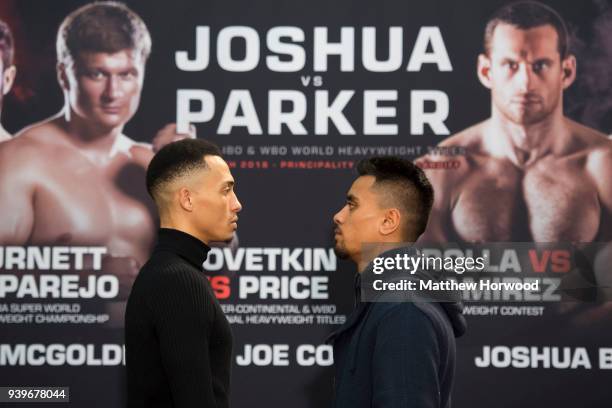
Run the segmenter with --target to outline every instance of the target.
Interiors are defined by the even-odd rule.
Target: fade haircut
[[[89,4],[79,8],[68,15],[60,26],[57,37],[56,49],[58,62],[68,65],[74,63],[76,57],[83,52],[93,52],[114,53],[126,50],[133,50],[146,61],[151,51],[151,40],[149,32],[143,20],[123,3],[107,1]]]
[[[221,152],[217,146],[203,139],[186,139],[170,143],[158,151],[151,161],[147,169],[146,176],[146,184],[147,190],[156,203],[160,205],[160,197],[168,184],[177,179],[198,170],[207,169],[208,165],[204,159],[207,155],[221,156]]]
[[[491,44],[495,28],[500,24],[507,24],[523,30],[526,30],[546,25],[552,26],[556,30],[558,41],[557,46],[562,61],[569,55],[569,34],[565,23],[563,19],[555,10],[548,6],[535,1],[523,1],[509,4],[497,10],[491,17],[487,23],[484,35],[484,53],[490,56]]]
[[[13,65],[14,47],[14,42],[12,34],[10,29],[8,25],[4,22],[0,20],[0,51],[2,54],[3,71]]]
[[[373,157],[359,162],[357,166],[359,176],[372,176],[376,179],[373,188],[380,190],[381,205],[398,208],[404,219],[403,232],[404,237],[408,239],[420,236],[425,230],[434,199],[434,192],[431,184],[422,170],[410,161],[396,157]],[[411,233],[415,233],[417,236],[411,237]]]

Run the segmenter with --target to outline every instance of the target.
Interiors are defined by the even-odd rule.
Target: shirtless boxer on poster
[[[482,84],[492,91],[491,117],[450,137],[438,146],[451,150],[462,149],[464,154],[451,156],[431,155],[418,159],[418,164],[424,168],[436,191],[436,198],[427,230],[421,242],[596,242],[609,242],[612,238],[612,143],[604,134],[575,122],[563,115],[563,91],[571,85],[576,75],[576,59],[569,52],[567,29],[561,17],[549,7],[536,2],[518,2],[506,6],[497,11],[487,24],[484,39],[484,53],[479,56],[477,74]],[[602,299],[612,299],[612,275],[607,267],[595,266],[595,277]],[[612,256],[612,245],[608,245],[596,256],[595,265],[608,265]],[[430,162],[454,160],[459,166],[452,169],[433,169]],[[610,303],[596,312],[601,318],[612,307]],[[583,280],[579,279],[576,287],[581,287]]]
[[[3,211],[0,227],[0,244],[41,245],[49,244],[106,246],[108,256],[104,259],[103,270],[119,277],[122,296],[126,296],[141,265],[148,257],[155,234],[155,223],[152,213],[153,208],[144,187],[145,171],[154,153],[161,146],[184,136],[176,135],[174,125],[167,126],[159,132],[153,144],[137,143],[122,133],[124,126],[134,115],[139,105],[146,61],[151,49],[150,35],[143,21],[123,4],[105,2],[86,5],[67,16],[60,27],[57,40],[58,78],[65,97],[65,106],[58,115],[23,129],[12,141],[0,144],[0,207]]]
[[[14,82],[16,72],[16,68],[13,64],[14,44],[12,35],[10,29],[7,24],[0,20],[0,71],[1,75],[0,82],[0,114],[2,110],[4,97],[10,90]],[[8,140],[12,137],[11,136],[0,123],[0,142]]]
[[[536,2],[519,2],[502,7],[489,21],[485,30],[484,53],[479,56],[477,73],[481,83],[492,92],[491,117],[442,141],[440,147],[464,149],[465,154],[445,157],[431,155],[418,160],[432,182],[436,192],[436,200],[424,242],[448,241],[481,242],[489,241],[580,242],[607,241],[612,238],[612,143],[604,134],[575,122],[563,115],[563,91],[572,84],[576,75],[576,59],[569,53],[567,30],[561,17],[548,7]],[[457,159],[459,166],[455,169],[428,169],[428,162]]]

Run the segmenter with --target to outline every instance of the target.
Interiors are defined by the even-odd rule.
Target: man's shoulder
[[[453,190],[453,186],[458,186],[465,177],[473,168],[474,163],[470,156],[482,154],[482,145],[483,123],[479,123],[453,135],[439,143],[436,147],[430,148],[428,153],[416,159],[415,164],[424,170],[427,176],[436,189],[436,193],[445,194]]]
[[[53,136],[58,136],[65,135],[65,131],[61,125],[62,118],[58,115],[56,115],[44,120],[27,126],[18,132],[13,139],[23,145],[29,145],[39,147],[43,147],[47,145],[52,145],[58,143],[58,138]]]
[[[54,142],[54,137],[58,131],[57,126],[49,121],[45,121],[30,126],[20,131],[12,138],[0,144],[0,161],[4,165],[10,166],[13,169],[23,166],[30,168],[34,165],[45,162],[41,156],[45,151],[50,149]]]
[[[204,279],[203,272],[198,271],[195,267],[175,253],[164,251],[154,252],[149,260],[143,265],[138,276],[142,285],[153,285],[157,286],[162,290],[169,287],[186,287],[204,284]]]
[[[484,138],[485,129],[487,122],[487,120],[475,124],[464,129],[456,133],[439,143],[439,147],[447,147],[478,148],[480,147]]]
[[[436,338],[440,336],[442,326],[436,319],[434,314],[430,313],[425,309],[418,307],[412,302],[375,302],[373,306],[368,318],[369,324],[377,338],[382,338],[386,339],[411,337]]]
[[[585,125],[566,118],[566,126],[569,131],[569,137],[565,143],[566,149],[563,153],[566,155],[573,155],[577,154],[582,155],[589,155],[592,153],[600,153],[610,149],[612,145],[612,139],[607,135],[597,130]]]
[[[589,162],[594,164],[593,165],[597,168],[604,166],[609,169],[611,169],[612,163],[612,137],[601,140],[590,150],[589,155]],[[610,174],[608,173],[598,173],[601,174]]]
[[[40,154],[48,153],[56,158],[57,149],[62,149],[65,144],[65,131],[61,128],[59,117],[52,117],[45,120],[28,126],[21,130],[10,140],[0,145],[13,161],[20,161],[24,158],[28,159],[28,162],[39,162],[32,160],[31,154],[36,154],[40,159]]]
[[[406,302],[384,303],[375,303],[373,312],[378,335],[387,332],[391,333],[395,332],[398,335],[409,335],[414,332],[418,331],[426,336],[433,336],[440,339],[454,339],[454,334],[453,323],[442,305],[436,302]]]
[[[141,267],[141,272],[146,271],[158,272],[161,275],[176,273],[190,270],[190,266],[188,262],[175,253],[170,251],[156,249],[151,255],[147,262]]]
[[[599,176],[607,173],[601,173],[602,166],[608,169],[612,168],[612,135],[607,135],[594,129],[579,123],[570,120],[569,124],[573,138],[574,139],[572,145],[573,149],[572,154],[586,155],[587,161],[587,168],[591,168],[595,171],[595,175]]]
[[[464,157],[468,154],[477,154],[482,153],[482,144],[483,144],[486,121],[478,123],[450,136],[442,141],[435,147],[429,148],[428,153],[420,157],[416,161],[417,164],[427,161],[435,161],[453,159],[458,159]]]
[[[412,302],[374,302],[372,307],[371,316],[376,320],[380,322],[385,322],[385,324],[393,324],[402,321],[410,321],[412,320],[419,321],[426,317],[426,314]]]
[[[568,118],[565,118],[567,126],[569,127],[573,136],[587,143],[596,145],[608,140],[608,136],[606,134],[586,125],[575,121]]]

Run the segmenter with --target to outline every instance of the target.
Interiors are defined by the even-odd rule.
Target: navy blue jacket
[[[455,368],[456,337],[462,335],[466,328],[465,318],[461,315],[462,307],[457,303],[410,302],[398,303],[377,303],[361,302],[358,295],[356,308],[342,327],[328,338],[334,349],[335,381],[335,408],[381,407],[426,408],[449,408]]]

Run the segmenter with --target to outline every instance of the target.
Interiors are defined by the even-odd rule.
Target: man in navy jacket
[[[466,327],[460,304],[449,302],[362,302],[360,292],[362,275],[371,273],[372,265],[369,261],[380,253],[366,253],[364,244],[373,243],[392,249],[388,254],[407,252],[406,243],[415,242],[425,229],[433,201],[433,190],[423,171],[407,160],[387,157],[364,160],[357,165],[359,176],[348,191],[346,205],[334,216],[336,252],[340,258],[349,258],[359,266],[355,284],[357,306],[344,325],[331,335],[329,341],[334,345],[335,374],[335,407],[382,407],[449,408],[455,367],[455,338],[463,334]]]

